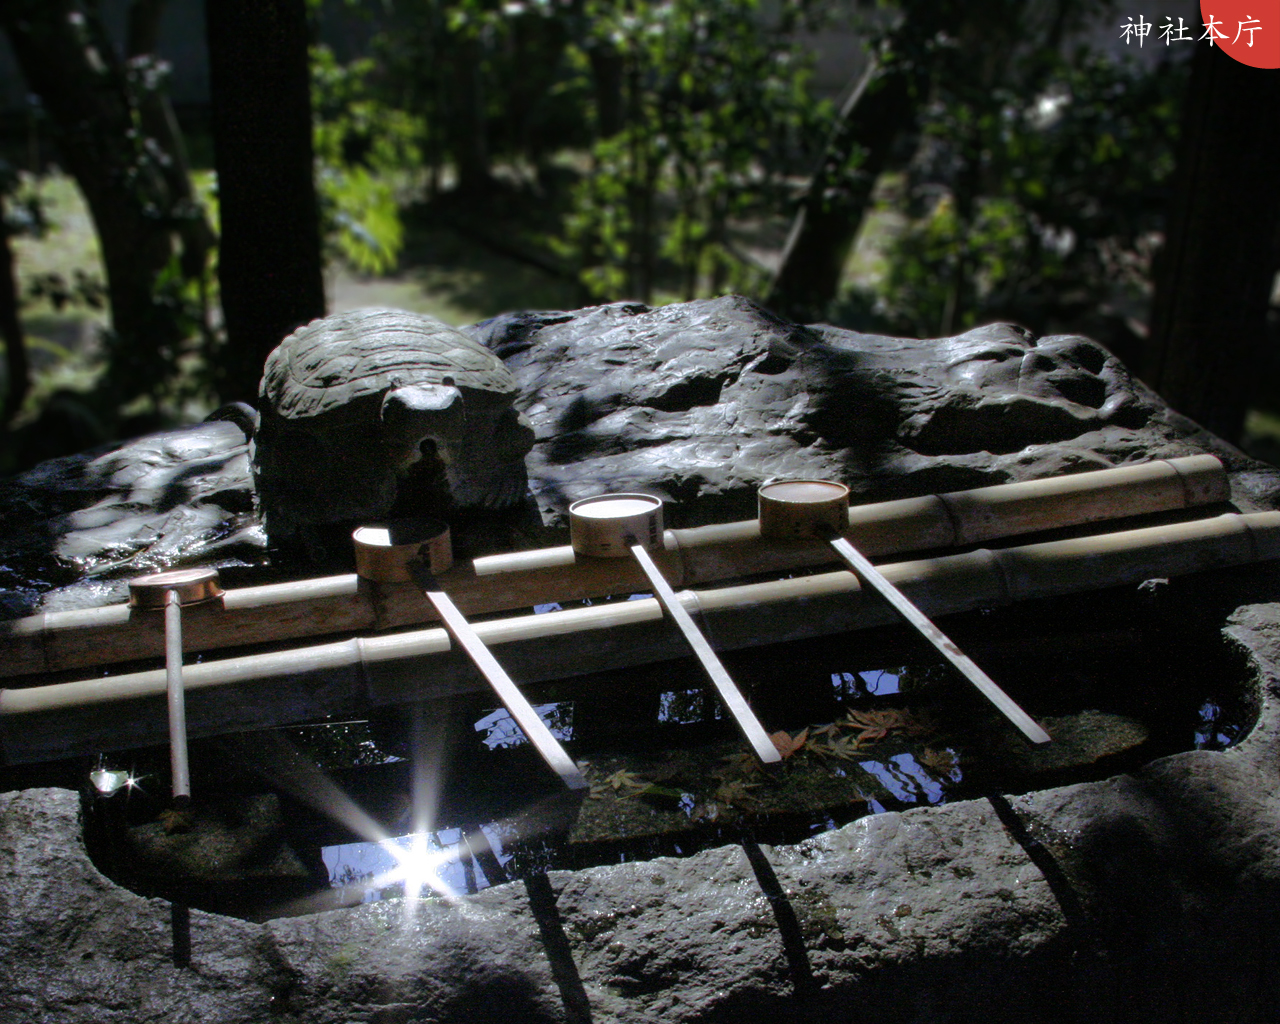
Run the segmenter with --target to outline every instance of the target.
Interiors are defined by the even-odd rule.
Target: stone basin
[[[771,847],[749,839],[689,856],[544,873],[451,900],[396,900],[258,924],[141,897],[105,878],[85,849],[79,793],[30,787],[0,794],[0,876],[7,983],[0,995],[0,1019],[75,1021],[158,1019],[651,1021],[860,1020],[1273,1020],[1279,1003],[1280,867],[1280,584],[1273,563],[1188,577],[1180,598],[1235,651],[1255,718],[1250,734],[1227,750],[1174,753],[1108,779],[868,816],[802,842]],[[690,525],[745,517],[755,482],[768,475],[841,478],[865,501],[1199,452],[1218,454],[1230,471],[1233,504],[1242,512],[1277,508],[1280,478],[1169,409],[1086,338],[1037,339],[1000,325],[933,342],[880,338],[779,322],[743,300],[731,298],[656,309],[621,304],[576,312],[519,314],[473,328],[511,367],[538,438],[528,469],[543,519],[554,525],[570,501],[598,490],[652,490],[677,500]],[[136,474],[117,453],[93,453],[7,481],[0,499],[26,559],[8,584],[12,613],[111,601],[128,574],[227,551],[246,565],[265,555],[254,529],[240,445],[221,423],[180,432],[181,442],[147,443],[169,469]],[[182,472],[185,458],[208,459],[220,444],[217,471]],[[113,524],[107,549],[83,548],[90,532]]]

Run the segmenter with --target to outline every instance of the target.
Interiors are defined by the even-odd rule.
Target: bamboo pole
[[[781,754],[760,723],[744,697],[711,647],[663,577],[642,544],[633,544],[630,549],[653,588],[656,599],[677,626],[707,674],[726,708],[759,760],[767,766],[781,762]]]
[[[563,748],[518,687],[494,657],[485,643],[435,580],[428,573],[419,582],[428,598],[440,614],[446,630],[464,651],[493,690],[529,741],[570,791],[580,791],[590,788],[578,766]]]
[[[1171,510],[1227,500],[1230,491],[1224,469],[1214,456],[1200,455],[1051,478],[851,507],[846,538],[868,557],[971,544],[1040,530]],[[413,584],[367,585],[353,574],[226,591],[221,600],[188,609],[183,617],[187,652],[197,652],[319,635],[386,629],[437,620],[438,616]],[[439,576],[463,614],[467,616],[648,588],[644,574],[629,559],[613,565],[577,556],[566,546],[477,559],[474,566],[459,565]],[[163,655],[163,629],[151,616],[132,614],[125,604],[109,607],[43,614],[0,623],[0,678],[46,673]],[[760,539],[757,520],[743,522],[665,531],[664,550],[653,553],[666,578],[676,587],[831,563],[834,555],[823,541],[769,541]]]
[[[932,616],[1184,574],[1280,557],[1280,511],[1213,518],[1076,539],[959,554],[879,566],[879,570],[920,609]],[[444,629],[433,628],[395,635],[360,639],[187,666],[184,686],[198,710],[193,729],[199,736],[288,723],[288,693],[325,694],[331,711],[408,702],[477,688],[473,669],[454,652]],[[163,741],[151,715],[138,713],[137,699],[163,699],[166,674],[161,670],[34,687],[0,689],[0,736],[6,761],[15,763]],[[661,605],[647,599],[479,622],[473,628],[488,646],[506,645],[503,662],[528,683],[682,656],[683,641],[663,626]],[[894,618],[883,604],[853,600],[860,588],[853,573],[841,572],[676,594],[687,611],[700,614],[717,649],[728,650],[885,624]],[[232,700],[227,694],[257,684],[254,699]],[[312,703],[310,713],[324,713],[322,704]]]
[[[844,538],[836,537],[829,542],[853,570],[861,582],[875,590],[915,629],[931,644],[1010,721],[1034,744],[1050,742],[1049,734],[1019,706],[931,620]]]
[[[188,802],[191,796],[183,676],[183,652],[181,600],[177,590],[168,590],[165,596],[166,680],[172,787],[174,802]]]

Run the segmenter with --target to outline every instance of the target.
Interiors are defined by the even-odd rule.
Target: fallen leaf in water
[[[721,759],[727,766],[731,774],[741,776],[756,776],[763,775],[764,771],[762,764],[752,751],[740,751]],[[725,777],[718,773],[716,777]]]
[[[744,783],[740,781],[731,781],[721,785],[714,793],[715,801],[728,806],[734,806],[744,809],[750,809],[756,806],[758,802],[747,790],[757,788],[759,784]]]
[[[949,750],[945,749],[939,750],[931,748],[926,748],[916,757],[920,764],[928,770],[937,775],[947,777],[951,775],[956,768],[957,762],[954,754]]]
[[[633,773],[625,770],[620,770],[607,777],[601,782],[591,784],[589,794],[590,799],[601,799],[607,793],[611,791],[622,799],[636,795],[652,785]]]
[[[190,832],[194,826],[194,816],[189,810],[165,809],[159,813],[158,818],[166,834],[174,834]]]
[[[918,718],[908,710],[890,708],[881,710],[851,710],[835,724],[841,728],[857,732],[859,746],[885,738],[894,730],[913,736],[922,735],[936,730],[932,722],[922,717]]]
[[[713,822],[718,819],[720,812],[720,806],[714,801],[707,801],[696,806],[690,816],[691,820],[695,822],[702,820]]]
[[[824,742],[817,742],[811,741],[806,745],[806,749],[813,753],[821,756],[852,760],[861,748],[857,738],[850,736],[827,735]]]
[[[785,759],[804,747],[810,731],[806,728],[794,738],[787,731],[780,731],[773,733],[770,737],[781,757]]]
[[[843,736],[829,741],[825,752],[832,756],[845,760],[855,760],[862,750],[860,739],[852,736]]]
[[[668,809],[677,809],[687,794],[682,790],[656,784],[647,784],[643,788],[629,793],[620,799],[637,798],[661,808]]]

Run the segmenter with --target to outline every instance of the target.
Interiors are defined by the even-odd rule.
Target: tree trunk
[[[985,6],[946,0],[901,0],[899,24],[884,39],[841,110],[816,171],[811,177],[765,300],[773,310],[796,321],[809,322],[822,318],[838,291],[843,267],[860,227],[876,181],[887,166],[896,140],[903,134],[914,131],[919,108],[927,99],[940,37],[955,37],[967,23],[985,22],[993,14]],[[861,161],[851,171],[849,165],[858,153]]]
[[[19,298],[9,232],[0,227],[0,337],[4,342],[6,351],[7,389],[3,416],[0,426],[9,426],[17,415],[30,388],[30,375],[24,334],[19,315]],[[0,204],[0,220],[5,212]]]
[[[860,226],[876,180],[886,165],[893,144],[899,133],[913,124],[923,76],[918,64],[906,62],[885,63],[874,57],[842,108],[819,165],[810,180],[791,229],[780,264],[765,298],[765,304],[781,315],[804,323],[820,320],[837,293],[843,266]],[[863,156],[855,174],[845,169],[858,149]]]
[[[170,213],[172,201],[156,160],[146,153],[133,127],[124,70],[93,6],[83,8],[72,0],[6,0],[0,4],[0,19],[30,90],[39,95],[53,126],[61,157],[78,184],[94,221],[102,251],[114,332],[125,342],[123,349],[145,354],[172,342],[151,303],[152,282],[172,256]],[[134,380],[135,394],[144,392],[150,381]]]
[[[312,171],[313,156],[305,0],[211,0],[205,5],[210,64],[215,162],[218,176],[222,234],[219,267],[222,303],[229,344],[219,391],[223,401],[255,401],[265,357],[290,331],[325,313],[318,209]]]
[[[217,239],[192,188],[189,163],[184,142],[167,93],[161,90],[150,90],[142,97],[139,106],[139,114],[144,134],[157,141],[169,158],[159,166],[169,193],[175,225],[182,241],[182,272],[188,280],[203,278],[209,254],[216,245]],[[133,0],[129,9],[125,57],[132,62],[146,58],[154,59],[157,48],[160,23],[166,0]]]
[[[1184,111],[1178,163],[1153,302],[1150,331],[1140,375],[1177,409],[1229,441],[1239,440],[1261,358],[1269,294],[1276,267],[1271,247],[1280,214],[1280,72],[1245,66],[1204,42],[1197,47]]]
[[[596,134],[597,139],[610,139],[624,128],[623,86],[624,70],[624,60],[614,47],[603,42],[599,42],[588,50],[592,74],[597,119]]]
[[[488,143],[489,128],[485,107],[485,84],[483,78],[482,45],[478,40],[455,36],[448,64],[452,71],[450,87],[446,92],[449,147],[455,163],[458,195],[480,200],[491,192],[493,185]]]

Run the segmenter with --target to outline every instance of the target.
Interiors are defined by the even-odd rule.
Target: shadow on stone
[[[742,847],[776,919],[781,937],[795,995],[802,1000],[810,999],[818,989],[807,952],[799,920],[763,850],[753,839],[747,838],[742,841]]]
[[[591,1024],[592,1018],[585,988],[573,958],[572,950],[557,908],[555,894],[546,873],[530,874],[523,879],[532,913],[537,923],[554,978],[563,1000],[567,1024]]]

